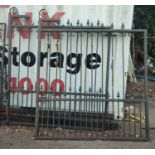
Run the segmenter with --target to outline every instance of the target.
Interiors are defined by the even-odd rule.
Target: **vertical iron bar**
[[[95,112],[95,108],[96,108],[96,115],[97,115],[97,118],[96,118],[97,119],[97,122],[96,123],[97,132],[96,132],[97,133],[96,136],[97,136],[98,133],[98,113],[100,112],[98,111],[98,101],[97,102],[96,101],[94,102],[95,105],[94,105],[94,112]],[[97,76],[97,68],[95,69],[95,79],[94,79],[94,93],[96,94],[96,76]],[[98,42],[99,42],[99,33],[97,33],[97,39],[96,40],[97,42],[96,42],[96,54],[98,54]],[[97,92],[97,99],[98,99],[98,92]],[[97,59],[96,59],[96,64],[97,64]],[[94,101],[96,97],[94,96]],[[96,106],[97,103],[97,106]],[[96,107],[97,107],[97,108]]]
[[[20,65],[20,56],[21,52],[20,54],[21,50],[21,34],[20,36],[21,32],[20,34],[21,29],[19,29],[19,46],[18,44],[19,50],[19,60],[18,73],[18,80],[17,78],[18,83],[18,87],[17,91],[18,89],[17,96],[17,106],[19,106],[19,92],[20,88],[19,90],[20,86],[19,80],[20,78],[20,68],[21,70]],[[24,103],[20,103],[22,104]],[[21,106],[22,106],[23,105],[21,105]]]
[[[134,120],[134,135],[136,138],[136,122]],[[134,117],[136,112],[135,104],[134,105]],[[133,34],[133,45],[134,43],[134,38],[135,34]],[[135,51],[134,45],[133,47],[133,51]],[[130,115],[133,115],[133,112],[131,110],[132,114]],[[130,110],[130,105],[129,108]],[[130,117],[130,116],[129,115],[129,117]]]
[[[52,115],[53,113],[52,120],[52,128],[55,128],[56,124],[55,126],[56,120],[55,118],[56,114],[56,101],[53,101],[53,111]],[[54,95],[54,94],[53,93],[53,95]],[[55,96],[54,97],[55,99]]]
[[[129,110],[129,116],[128,114],[129,120],[129,138],[131,135],[131,129],[130,122],[131,124],[130,113],[130,107]]]
[[[113,46],[114,42],[114,34],[112,37],[112,42],[111,40],[112,46],[112,67],[111,65],[112,69],[111,68],[112,71],[112,99],[114,99],[114,44]],[[115,106],[114,108],[114,102],[112,102],[112,112],[115,116],[115,109],[114,111]],[[115,134],[114,129],[114,122],[112,126],[113,130],[113,135],[114,137],[114,132]]]
[[[149,130],[149,116],[148,101],[148,84],[147,79],[148,75],[147,70],[147,30],[145,30],[144,33],[144,59],[145,73],[144,72],[145,76],[145,81],[144,79],[145,83],[144,87],[145,91],[145,125],[146,131],[145,129],[146,135],[146,137],[148,140],[150,135]]]
[[[75,131],[76,129],[76,128],[77,120],[76,122],[78,111],[76,109],[77,104],[75,100],[74,103],[74,123],[75,121],[74,126]],[[74,96],[76,100],[77,95],[76,92],[77,92],[76,88],[77,78],[77,74],[76,76],[77,72],[75,75],[74,88],[74,90],[75,96]],[[76,57],[77,55],[78,51],[78,47],[79,39],[78,41],[79,37],[78,39],[79,35],[79,34],[77,31],[76,40]],[[77,64],[78,64],[76,61],[76,70],[77,68]],[[75,134],[76,136],[76,131]]]
[[[52,128],[55,128],[55,101],[53,101],[53,110],[52,115],[53,113],[52,120]],[[51,93],[51,97],[53,95],[54,97],[54,91],[52,95]]]
[[[101,89],[102,93],[101,91],[102,97],[101,97],[103,100],[104,96],[103,98],[104,92],[104,60],[103,62],[104,58],[104,33],[102,33],[102,72],[101,76],[102,82],[102,88]],[[102,137],[104,137],[104,129],[105,125],[104,116],[105,110],[103,104],[104,106],[104,102],[102,100]]]
[[[142,116],[141,109],[141,105],[142,103],[139,104],[140,112],[140,133],[139,131],[140,135],[141,138],[142,135],[142,131],[141,133],[142,129]]]
[[[5,73],[6,76],[4,77],[3,78],[3,76],[5,72],[3,71],[5,71],[4,66],[4,52],[5,54],[4,50],[5,52],[6,37],[6,24],[4,24],[4,27],[3,38],[4,36],[3,41],[3,55],[2,53],[3,57],[2,60],[3,58],[2,63],[2,89],[4,89],[5,85],[6,87],[6,81],[7,83],[6,79],[5,79],[5,83],[4,81],[4,78],[6,78],[7,78],[7,76]],[[7,92],[5,92],[5,96],[4,99],[7,100],[7,96],[6,97]],[[5,106],[7,106],[7,101],[6,101],[5,105],[6,104]],[[2,90],[2,95],[3,95],[4,91]],[[2,96],[2,100],[3,100],[3,96]],[[7,68],[6,66],[5,68]],[[5,89],[5,91],[6,91],[6,90]]]
[[[86,105],[85,107],[86,111],[86,130],[85,128],[86,132],[86,137],[88,133],[88,126],[87,113],[87,90],[85,93]]]
[[[89,108],[88,106],[89,111],[88,112],[89,116],[88,118],[89,126],[91,127],[89,127],[91,131],[92,119],[92,113],[91,109],[92,111],[91,106],[91,100],[90,102],[91,96],[90,97],[91,92],[91,88],[89,88],[89,95],[88,93],[89,97],[88,95],[89,102],[88,100],[89,104]],[[92,134],[92,133],[91,132],[91,134]]]
[[[10,92],[11,94],[10,88],[11,74],[11,61],[12,63],[11,58],[12,44],[12,29],[11,24],[12,26],[12,20],[11,11],[10,9],[9,16],[8,31],[8,39],[9,37],[8,42],[8,53],[9,51],[8,58],[8,80],[7,78],[8,83],[7,87],[8,91],[7,90],[8,96],[8,100],[6,108],[6,122],[9,123],[9,115],[10,101],[10,96],[11,98]]]
[[[46,65],[47,72],[46,73],[46,78],[49,84],[50,82],[50,66],[49,62],[51,50],[51,39],[50,34],[52,33],[48,32],[47,35],[47,65],[46,63],[47,67]],[[49,126],[49,122],[50,108],[49,110],[50,101],[48,101],[44,104],[48,103],[47,109],[45,109],[47,112],[47,127],[46,125],[47,130],[47,134],[48,134]],[[48,95],[45,91],[45,97],[49,97],[49,93]]]
[[[99,95],[97,91],[97,100],[96,105],[97,103],[97,107],[96,114],[97,116],[96,120],[97,118],[96,125],[96,130],[97,128],[96,132],[97,130],[96,134],[96,137],[98,137],[99,127],[99,116],[98,118],[99,114],[99,106],[98,95]]]
[[[22,104],[24,101],[23,97],[24,99],[23,94],[23,93],[21,93],[21,100]]]
[[[72,101],[69,101],[69,130],[71,127],[72,116],[72,112],[71,107],[72,107],[71,104],[72,106]],[[69,91],[70,93],[69,98],[71,99],[72,83],[72,77],[70,72],[70,79],[69,77],[70,83]],[[70,56],[72,52],[72,35],[73,35],[71,31],[70,34]],[[70,63],[70,67],[71,65],[71,55],[70,58],[70,62],[69,60]],[[69,132],[69,137],[71,133],[72,132]],[[71,25],[72,27],[72,24]]]
[[[31,34],[30,31],[31,31],[30,27],[28,30],[29,31],[28,44],[28,62],[29,62],[30,56],[29,58],[30,54],[29,56],[30,48],[30,43],[31,39],[30,41]],[[26,99],[26,107],[28,107],[28,101],[29,97],[28,93],[29,95],[28,88],[28,82],[27,84],[27,88],[26,92],[27,90]],[[28,63],[27,70],[27,76],[29,79],[29,63]]]
[[[1,108],[3,97],[3,80],[4,76],[3,78],[4,74],[3,76],[4,64],[4,50],[5,46],[3,44],[2,46],[2,62],[0,64],[0,88],[1,86],[0,91],[0,108]],[[3,35],[3,26],[2,26],[2,30],[1,29],[1,25],[3,25],[3,24],[0,23],[0,30],[0,34]],[[3,40],[3,36],[2,37],[2,42]],[[2,31],[2,34],[1,32]],[[0,39],[1,39],[1,38],[0,37]],[[0,121],[1,121],[1,120],[0,119]]]
[[[118,110],[118,117],[117,115],[118,123],[118,136],[120,136],[120,132],[119,128],[120,122],[120,111],[119,113],[120,105],[119,107],[120,103],[119,100],[117,104]],[[120,97],[119,91],[117,94],[118,101]]]
[[[134,121],[134,135],[136,138],[136,121]],[[134,117],[136,113],[136,108],[134,103]],[[129,108],[130,108],[130,107],[129,106]]]
[[[12,98],[13,108],[15,108],[14,99],[15,92],[12,93]]]
[[[7,78],[3,75],[5,74],[4,63],[4,59],[5,47],[6,33],[6,24],[1,24],[5,26],[2,28],[3,34],[2,33],[3,37],[2,35],[3,43],[2,47],[3,45],[2,53],[2,61],[1,76],[1,80],[0,78],[1,82],[1,89],[0,96],[1,94],[0,98],[1,100],[0,99],[0,104],[4,105],[1,103],[5,100],[7,100],[7,97],[6,96],[4,97],[4,91],[3,90],[5,87],[6,81],[5,83],[4,78]],[[7,105],[7,101],[6,102],[6,107]],[[6,95],[6,91],[5,93]]]
[[[84,113],[84,107],[82,103],[82,101],[80,101],[79,104],[80,118],[80,131],[81,129],[83,120],[82,122],[82,110]],[[80,74],[80,88],[79,89],[81,90],[79,90],[81,94],[82,92],[83,87],[82,84],[82,69],[81,67]],[[80,51],[81,56],[83,52],[82,50],[82,47],[83,43],[82,45],[83,40],[82,36],[83,37],[81,32],[81,41],[80,39],[81,43],[79,44],[81,44],[80,48],[81,46]],[[80,98],[80,100],[82,96],[80,93]],[[82,24],[81,23],[81,25],[82,25]],[[83,107],[83,108],[82,109],[82,107]],[[81,133],[80,134],[81,136]]]
[[[33,98],[34,94],[35,93],[31,92],[31,109],[33,106]],[[31,117],[33,117],[32,114],[31,112]]]
[[[50,75],[50,66],[49,61],[51,50],[50,34],[52,33],[48,32],[47,33],[47,47],[46,48],[47,54],[46,69],[46,78],[45,78],[48,83],[50,83],[50,77],[49,79]],[[47,129],[48,129],[49,115],[49,109],[47,109],[48,113],[47,111]],[[45,91],[45,87],[44,90],[45,97],[49,97],[49,93],[48,95]],[[49,104],[51,102],[48,101],[46,102],[45,101],[45,105],[47,103]],[[48,25],[51,23],[47,22]]]
[[[40,134],[43,134],[43,128],[44,128],[44,110],[43,110],[43,105],[45,101],[40,102],[40,106],[39,107],[40,107],[40,110],[39,111],[41,111],[41,130],[40,130]],[[42,90],[41,90],[42,91]],[[42,93],[42,92],[41,92]]]
[[[60,117],[61,111],[60,113],[61,109],[61,101],[59,101],[59,112],[58,125],[60,128],[60,120],[61,122]],[[59,40],[59,51],[61,54],[61,40],[62,38],[61,37],[62,35],[60,31],[58,36],[60,37]],[[61,81],[61,66],[59,69],[59,78]],[[59,92],[61,92],[61,85],[59,88]],[[59,96],[59,100],[61,97],[61,93]],[[61,62],[61,55],[60,57],[60,64]]]
[[[94,92],[96,95],[96,80],[97,72],[97,68],[95,69],[95,73],[94,86]],[[96,46],[96,54],[98,54],[98,39],[99,41],[98,37],[99,39],[99,34],[97,32],[97,38],[96,42],[97,40],[96,44],[97,48]],[[97,63],[97,58],[96,60],[96,65]],[[94,97],[94,99],[95,99],[95,98]],[[95,107],[94,106],[94,108],[95,108]]]
[[[93,123],[93,97],[91,94],[91,135],[92,137]],[[93,94],[93,65],[91,65],[91,84],[91,88],[90,93]],[[93,46],[94,48],[93,43],[93,32],[91,32],[91,46],[90,44],[91,48],[91,56],[93,56]],[[93,63],[92,57],[91,59],[91,64]],[[91,27],[93,27],[93,25],[91,22]]]
[[[133,47],[133,51],[132,49],[133,55],[133,64],[136,65],[136,57],[135,48],[134,49],[135,45],[134,38],[135,38],[133,33],[133,42],[132,40]],[[136,67],[138,66],[134,66]]]
[[[109,95],[109,72],[110,58],[110,51],[111,37],[111,33],[106,34],[108,35],[108,43],[107,58],[106,73],[106,77],[105,92],[106,93],[105,96],[106,94],[105,98],[108,99]],[[108,112],[108,103],[106,100],[105,105],[105,114],[109,113]]]
[[[51,81],[51,70],[49,62],[50,57],[51,53],[51,39],[52,41],[51,37],[51,33],[49,31],[48,36],[48,51],[47,49],[48,53],[48,59],[47,57],[48,61],[48,66],[49,64],[48,70],[49,68],[48,73],[48,78],[47,76],[49,84]],[[51,107],[52,101],[49,101],[48,104],[48,112],[47,116],[48,114],[47,121],[47,135],[48,133],[49,127],[49,123],[51,123],[51,119],[52,115],[51,117],[51,112],[53,109]],[[46,92],[46,97],[52,98],[51,97],[51,93],[47,94]],[[49,88],[48,89],[49,91]]]
[[[67,64],[66,62],[65,71],[66,71],[65,74],[65,92],[64,97],[66,100],[66,96],[67,88],[66,90],[67,84]],[[64,101],[64,128],[65,130],[66,118],[66,101]],[[68,32],[66,32],[67,34],[67,38],[66,45],[67,43],[66,48],[66,53],[65,51],[66,55],[66,59],[67,58],[68,52]]]
[[[48,74],[49,76],[49,67],[50,69],[49,62],[49,58],[50,56],[49,55],[51,47],[50,49],[50,43],[49,45],[50,39],[49,40],[50,36],[50,32],[47,32],[47,47],[46,48],[47,54],[46,69],[46,74],[45,78],[48,83],[49,83]],[[49,101],[45,101],[45,114],[46,114],[47,111],[47,119],[46,117],[46,116],[45,116],[46,120],[47,124],[46,122],[47,133],[48,131],[49,117]],[[44,93],[44,97],[46,98],[49,94],[48,95],[45,91],[45,86],[43,91]],[[47,105],[48,103],[48,107]]]
[[[39,90],[39,85],[37,82],[37,86],[36,90],[37,88],[36,93],[36,108],[35,123],[35,136],[39,136],[39,92],[40,88]],[[38,83],[40,76],[40,60],[41,46],[41,20],[39,17],[39,21],[38,36],[38,51],[37,66],[37,80],[36,80]]]
[[[104,94],[104,61],[103,61],[104,60],[104,53],[103,53],[104,52],[104,41],[103,40],[104,40],[104,37],[103,36],[104,36],[104,33],[102,33],[102,74],[101,74],[101,79],[102,79],[102,96]],[[103,104],[102,104],[102,108],[103,108]],[[103,102],[102,103],[103,103]]]
[[[85,66],[84,79],[84,92],[85,94],[84,99],[87,99],[87,93],[86,87],[87,73],[87,69]],[[87,135],[87,124],[88,126],[87,117],[87,100],[84,102],[84,104],[86,111],[86,137]],[[86,55],[87,57],[88,49],[88,38],[89,40],[88,35],[88,31],[86,34]]]
[[[59,126],[59,117],[55,117],[57,116],[57,102],[58,101],[54,100],[53,107],[54,105],[53,112],[53,128],[56,126],[60,127]],[[56,77],[56,81],[58,78],[58,65],[60,60],[58,58],[59,58],[58,54],[59,50],[59,38],[57,38],[56,49],[57,55],[57,61],[55,63],[56,71],[55,75]],[[54,93],[53,91],[54,99],[57,99],[56,98],[57,93],[56,93],[58,89],[57,90],[58,85],[56,83],[56,89]],[[59,115],[59,112],[58,113]]]
[[[124,80],[125,76],[123,75],[125,75],[124,64],[125,63],[124,60],[125,59],[124,56],[124,35],[126,34],[122,33],[122,70],[123,84],[123,99],[125,99],[125,84]],[[125,137],[125,123],[123,119],[123,133]],[[124,24],[122,24],[122,29],[124,29]],[[123,104],[123,111],[125,107],[124,104],[123,102]]]

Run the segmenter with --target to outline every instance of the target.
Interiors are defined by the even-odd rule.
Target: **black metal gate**
[[[93,140],[97,139],[104,140],[148,140],[149,136],[148,107],[147,82],[147,30],[125,29],[123,23],[121,29],[114,29],[113,25],[105,26],[99,20],[95,26],[89,21],[84,25],[78,21],[74,25],[68,20],[67,25],[61,25],[59,20],[46,18],[41,18],[41,14],[47,13],[46,10],[41,10],[39,14],[39,25],[33,25],[29,14],[19,15],[17,8],[11,8],[9,13],[8,38],[8,49],[5,53],[9,61],[4,65],[8,67],[7,88],[8,98],[6,106],[6,119],[10,124],[27,125],[35,126],[35,135],[36,139],[68,139]],[[135,44],[139,44],[141,48],[141,53],[143,53],[143,58],[141,64],[144,68],[142,73],[144,90],[142,94],[128,93],[127,84],[128,80],[136,83],[135,72],[135,68],[137,68],[135,61],[136,48]],[[19,19],[22,24],[19,26]]]
[[[149,135],[148,120],[148,112],[147,105],[148,101],[147,96],[147,67],[146,63],[147,55],[147,30],[132,30],[124,29],[123,24],[121,29],[113,29],[113,26],[105,26],[98,21],[96,27],[88,21],[86,26],[83,26],[78,20],[76,26],[73,26],[68,20],[67,25],[60,25],[59,20],[57,26],[51,26],[53,21],[50,19],[39,19],[39,37],[43,32],[47,35],[48,40],[47,47],[47,65],[45,70],[40,67],[42,63],[42,59],[39,57],[43,46],[41,38],[38,39],[38,52],[37,77],[38,85],[36,103],[36,139],[87,139],[92,140],[96,139],[107,140],[143,140],[147,139]],[[126,86],[127,76],[126,61],[126,55],[131,56],[130,50],[134,56],[134,37],[138,34],[144,38],[139,40],[142,46],[143,44],[145,71],[143,72],[145,76],[144,85],[145,91],[143,96],[134,96],[134,94],[130,94],[130,96],[126,96]],[[46,87],[46,83],[41,83],[40,78],[46,74],[46,81],[51,84],[51,93]],[[49,37],[54,33],[58,36],[56,42]],[[48,22],[48,26],[44,26],[43,22]],[[120,51],[120,54],[116,55],[116,51]],[[129,44],[133,48],[129,49]],[[146,118],[142,118],[144,114]],[[133,116],[135,120],[132,119]]]

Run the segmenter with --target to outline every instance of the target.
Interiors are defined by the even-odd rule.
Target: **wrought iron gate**
[[[148,138],[149,134],[148,122],[147,95],[147,68],[146,64],[147,54],[147,30],[130,30],[124,29],[122,24],[122,29],[113,29],[113,26],[106,27],[98,21],[96,27],[88,21],[86,26],[83,26],[78,20],[76,26],[74,26],[68,21],[66,26],[62,25],[58,22],[57,26],[50,26],[53,21],[50,19],[39,19],[39,36],[43,33],[46,33],[48,39],[47,50],[47,67],[45,71],[40,67],[42,62],[41,58],[39,57],[43,46],[41,38],[39,37],[38,44],[38,53],[37,76],[38,86],[36,100],[36,139],[87,139],[92,140],[96,139],[107,140],[144,140]],[[144,96],[134,96],[134,94],[130,94],[130,96],[126,96],[125,91],[126,87],[127,75],[125,61],[126,53],[130,54],[126,44],[129,46],[131,40],[132,53],[134,53],[134,37],[139,34],[145,39],[140,39],[143,45],[145,70],[144,72],[145,76],[144,85],[145,89]],[[46,73],[46,81],[51,84],[51,93],[46,88],[46,83],[41,84],[40,78]],[[115,75],[117,71],[117,61],[121,62],[121,71],[118,79]],[[58,37],[56,41],[55,41],[48,37],[54,32]],[[136,122],[131,119],[131,113],[136,117],[138,116],[140,120]],[[116,48],[120,49],[120,55],[119,60],[115,53]],[[125,119],[125,111],[127,109],[129,117]],[[48,26],[44,26],[43,22],[48,22]],[[85,57],[85,61],[83,62],[81,57]],[[121,42],[120,47],[118,47],[118,42]],[[141,115],[145,115],[145,121],[144,119]],[[119,83],[122,87],[118,88]],[[80,68],[83,64],[85,67]],[[54,67],[53,71],[50,67]],[[102,70],[98,70],[100,66]],[[64,69],[66,73],[62,73]],[[115,44],[117,39],[117,46]],[[142,109],[143,105],[145,108]]]
[[[141,30],[133,29],[125,29],[122,24],[122,29],[114,29],[113,25],[105,26],[99,20],[95,26],[89,21],[84,25],[78,21],[74,25],[68,20],[67,25],[61,25],[59,20],[46,18],[40,18],[42,13],[45,14],[47,10],[42,10],[39,14],[39,25],[32,25],[29,15],[19,15],[17,8],[11,8],[9,13],[8,38],[8,50],[6,54],[8,58],[8,72],[7,83],[8,81],[7,91],[9,95],[6,106],[7,119],[10,124],[31,125],[35,125],[35,135],[36,139],[74,139],[93,140],[97,139],[104,140],[148,140],[149,136],[148,111],[147,78],[147,31],[142,29]],[[145,87],[143,94],[127,93],[127,81],[130,76],[130,81],[135,82],[135,63],[134,59],[135,55],[135,42],[141,45],[141,50],[144,58],[141,64],[146,69],[140,74],[144,75],[143,86]],[[23,24],[19,25],[19,18]],[[36,84],[33,84],[36,80]]]

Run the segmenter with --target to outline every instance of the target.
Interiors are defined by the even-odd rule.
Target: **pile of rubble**
[[[135,96],[143,97],[144,95],[144,81],[143,79],[139,79],[138,78],[137,83],[134,83],[128,82],[127,87],[127,96],[132,96],[137,97]],[[151,81],[148,81],[148,93],[149,97],[154,97],[155,95],[155,82]]]

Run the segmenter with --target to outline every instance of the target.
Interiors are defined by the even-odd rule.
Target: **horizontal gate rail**
[[[127,99],[129,100],[125,99],[93,99],[93,101],[99,102],[103,101],[101,102],[106,102],[106,101],[110,102],[114,101],[112,102],[121,102],[134,103],[132,102],[138,103],[146,101],[144,100],[146,99],[141,100],[143,99],[132,99],[134,100]],[[42,101],[92,101],[92,99],[86,99],[78,98],[74,99],[68,98],[62,99],[64,98],[55,98],[53,95],[53,98],[49,98],[48,100],[48,98],[44,98],[43,96],[43,98],[39,98],[40,103]]]
[[[46,28],[41,28],[41,31],[44,32],[92,32],[92,29],[86,27],[85,29],[74,27],[68,27],[70,28],[62,26],[59,28],[58,26],[57,28],[55,27],[48,28],[44,27]],[[144,32],[147,30],[143,29],[123,29],[125,30],[119,29],[111,29],[113,30],[107,29],[93,29],[93,32],[104,32],[119,33],[131,33],[140,32]]]

